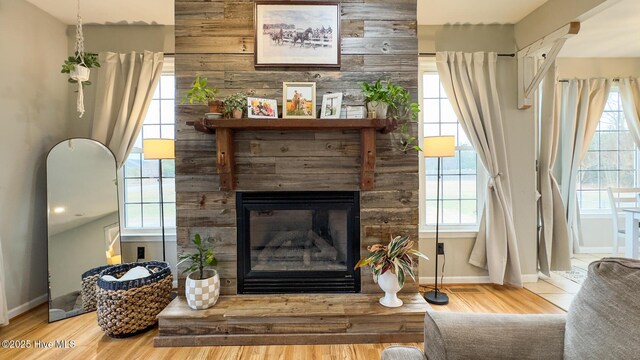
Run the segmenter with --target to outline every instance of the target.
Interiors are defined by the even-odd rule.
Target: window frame
[[[119,214],[120,230],[123,242],[127,242],[127,237],[138,237],[135,241],[142,242],[156,241],[162,234],[162,226],[141,228],[126,228],[126,219],[125,206],[126,208],[125,195],[126,190],[125,185],[124,166],[117,170],[118,194],[119,206]],[[172,57],[165,56],[162,72],[161,76],[165,76],[170,75],[175,77],[174,63],[175,59]],[[175,237],[177,234],[177,223],[176,226],[169,226],[165,225],[164,230],[166,237]],[[178,97],[177,86],[175,87],[174,102]],[[174,140],[175,138],[175,128],[176,124],[174,120]],[[141,176],[141,179],[150,178]],[[159,179],[159,177],[153,177],[153,179]],[[177,198],[176,200],[176,209],[177,207]],[[175,114],[175,106],[174,111]]]
[[[579,181],[576,187],[576,198],[580,213],[581,216],[585,216],[587,218],[602,218],[611,216],[611,209],[599,207],[597,208],[583,208],[580,201],[581,184]],[[620,150],[620,140],[618,135],[617,143],[618,149],[616,150],[602,150],[599,148],[595,152],[612,152],[629,151],[635,153],[635,169],[632,170],[635,172],[635,183],[633,187],[640,187],[640,150],[631,137],[631,141],[635,150]],[[621,116],[625,117],[625,123],[626,119],[619,94],[619,87],[615,82],[607,96],[608,98],[613,92],[618,93],[618,110],[615,111]],[[631,171],[629,170],[621,170],[619,163],[617,169],[613,170],[601,170],[599,165],[597,170],[586,170],[587,171],[594,171],[598,173],[606,171],[611,171],[618,172],[618,185],[619,183],[620,171]],[[606,112],[614,112],[612,111],[606,111],[606,105],[599,121],[600,123]],[[578,170],[578,179],[580,179],[580,173],[585,170],[582,170],[582,163]],[[606,193],[606,188],[600,188],[596,191]],[[591,142],[595,141],[595,136],[598,132],[597,128]],[[610,132],[624,133],[619,129]],[[630,134],[630,129],[626,131]],[[618,154],[616,159],[620,159]],[[598,203],[601,204],[601,198]],[[594,151],[588,150],[589,153]]]
[[[440,238],[476,238],[481,221],[485,205],[485,196],[487,179],[487,175],[476,153],[477,168],[476,169],[476,202],[478,215],[476,224],[464,225],[460,224],[454,225],[439,225]],[[422,153],[420,153],[419,170],[419,211],[420,215],[419,226],[420,236],[424,238],[431,238],[435,237],[435,225],[426,225],[426,176],[425,161]],[[422,113],[423,101],[424,97],[423,78],[424,74],[438,74],[435,58],[428,58],[420,57],[419,62],[418,80],[419,86],[419,97],[421,110],[419,118],[418,136],[419,140],[424,138],[424,117]],[[456,150],[475,150],[470,146],[464,146],[464,148],[456,146]]]

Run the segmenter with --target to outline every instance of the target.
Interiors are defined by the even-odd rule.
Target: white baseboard
[[[28,311],[48,301],[48,294],[44,294],[40,296],[25,303],[13,308],[8,311],[9,319],[11,319]]]
[[[444,284],[486,284],[491,283],[490,279],[488,275],[481,276],[445,276],[442,280]],[[523,282],[537,282],[538,278],[538,274],[525,274],[521,276]],[[434,283],[434,277],[419,277],[419,283],[428,285]],[[437,281],[440,282],[440,276]]]

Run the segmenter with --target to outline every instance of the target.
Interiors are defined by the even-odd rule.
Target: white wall
[[[507,153],[510,165],[509,172],[522,273],[526,275],[537,275],[537,246],[536,225],[537,211],[535,199],[535,141],[534,137],[535,121],[533,110],[517,110],[517,63],[515,58],[499,57],[497,66],[498,88],[500,96],[502,114],[505,125],[504,129],[507,145]],[[494,51],[500,53],[511,53],[515,51],[514,31],[512,25],[450,25],[445,26],[418,26],[419,52],[450,51]],[[445,278],[450,278],[450,282],[478,281],[480,276],[486,276],[487,272],[467,263],[475,238],[466,236],[442,239],[445,244],[446,261]],[[420,272],[421,278],[428,277],[432,278],[434,273],[434,261],[421,262]],[[434,240],[422,238],[419,246],[432,260],[434,255]]]
[[[46,225],[45,156],[50,147],[66,137],[68,112],[67,108],[68,96],[66,79],[60,72],[61,65],[67,54],[66,26],[60,22],[24,0],[0,0],[0,48],[3,54],[0,58],[0,117],[2,124],[0,135],[0,192],[0,235],[5,262],[4,266],[9,310],[46,294],[47,285],[46,264]]]
[[[104,227],[119,222],[117,212],[53,236],[49,240],[49,264],[51,295],[52,299],[72,292],[81,290],[81,275],[85,272],[96,267],[107,265],[106,252],[107,248],[104,236]]]
[[[558,58],[556,62],[557,64],[557,74],[560,79],[566,79],[577,78],[581,79],[592,78],[613,78],[628,77],[632,76],[636,77],[640,77],[640,58]]]
[[[146,236],[142,237],[136,236],[124,236],[121,243],[122,249],[122,256],[123,262],[147,261],[162,260],[162,240],[161,236]],[[177,244],[175,234],[169,235],[168,233],[165,237],[165,244],[166,260],[169,264],[172,270],[175,279],[178,279],[177,266]],[[137,259],[137,247],[145,247],[145,258],[141,259]]]

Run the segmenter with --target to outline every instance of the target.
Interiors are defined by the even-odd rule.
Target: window
[[[597,212],[601,209],[606,209],[610,207],[607,192],[607,187],[636,187],[638,183],[638,152],[628,129],[617,88],[612,88],[606,105],[590,146],[578,173],[578,180],[577,197],[581,210],[588,212]]]
[[[454,135],[456,140],[456,148],[455,157],[442,159],[441,171],[442,177],[441,181],[442,191],[440,198],[440,224],[453,227],[467,228],[476,230],[479,223],[479,207],[484,205],[482,198],[483,192],[478,188],[481,183],[482,171],[478,174],[478,164],[477,155],[465,134],[442,87],[438,74],[434,72],[424,72],[422,78],[422,108],[424,136]],[[424,174],[425,178],[424,186],[425,206],[423,225],[434,225],[436,218],[437,158],[425,158]]]
[[[175,76],[171,73],[163,73],[157,89],[153,97],[140,134],[133,148],[122,169],[120,183],[124,184],[122,213],[123,232],[161,229],[160,210],[160,171],[162,171],[162,183],[164,208],[165,228],[175,228],[175,160],[162,160],[162,169],[159,160],[145,160],[143,156],[143,139],[158,138],[175,139],[175,114],[174,110],[175,96]]]

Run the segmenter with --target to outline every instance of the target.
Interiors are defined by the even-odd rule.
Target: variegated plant
[[[379,244],[374,245],[367,248],[370,253],[356,264],[355,269],[368,265],[370,266],[376,280],[381,275],[387,271],[391,271],[397,275],[399,286],[403,286],[408,274],[415,282],[415,275],[413,270],[414,262],[413,256],[420,257],[428,260],[427,256],[418,251],[413,248],[414,242],[410,240],[408,236],[397,236],[391,240],[387,246]]]

